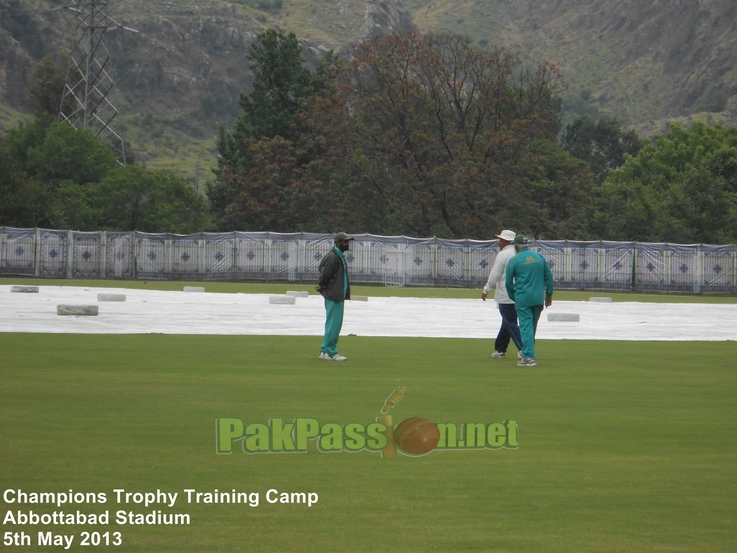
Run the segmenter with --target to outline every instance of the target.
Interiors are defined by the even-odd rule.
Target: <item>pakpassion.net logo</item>
[[[395,426],[388,412],[399,402],[406,390],[406,386],[400,386],[388,397],[375,422],[365,423],[321,423],[316,418],[300,417],[287,422],[282,418],[272,418],[266,423],[254,422],[247,424],[240,418],[220,418],[216,420],[216,450],[218,454],[231,454],[239,441],[243,451],[250,454],[269,453],[297,453],[310,451],[310,442],[316,442],[317,449],[322,452],[353,452],[366,451],[379,453],[386,458],[396,457],[398,452],[410,456],[424,455],[434,450],[515,449],[519,447],[518,433],[519,423],[512,419],[501,422],[436,423],[426,418],[414,417],[403,420]]]

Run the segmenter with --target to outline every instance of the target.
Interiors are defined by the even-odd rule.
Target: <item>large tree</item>
[[[393,34],[385,38],[378,38],[355,47],[351,65],[338,76],[339,93],[336,104],[315,114],[314,126],[325,139],[326,150],[335,152],[343,159],[331,161],[336,170],[324,177],[339,198],[349,186],[350,195],[361,199],[360,213],[368,216],[363,222],[376,232],[397,231],[421,236],[488,237],[504,225],[551,235],[564,231],[571,219],[567,211],[549,210],[538,186],[544,181],[555,189],[563,178],[576,187],[589,185],[587,178],[576,161],[553,143],[559,129],[560,73],[554,66],[546,64],[527,66],[503,49],[476,49],[468,38],[454,35]],[[533,212],[548,214],[537,218],[535,228],[524,229]],[[382,223],[371,216],[376,212],[388,215]],[[575,204],[578,192],[570,189],[569,201]]]
[[[285,34],[273,29],[268,29],[257,36],[257,41],[250,46],[246,58],[253,73],[252,90],[247,94],[241,94],[239,102],[244,112],[236,119],[232,130],[220,128],[217,143],[219,155],[218,180],[208,183],[208,195],[215,215],[221,227],[236,224],[244,228],[254,228],[258,224],[269,224],[255,212],[250,216],[246,203],[254,204],[242,195],[253,177],[251,173],[259,170],[263,162],[264,148],[259,141],[273,141],[274,147],[281,150],[285,139],[289,148],[302,131],[295,116],[305,105],[311,96],[325,88],[329,74],[322,66],[314,74],[306,66],[301,47],[294,33]],[[273,186],[281,186],[278,181],[271,180]],[[326,59],[333,59],[330,52]]]

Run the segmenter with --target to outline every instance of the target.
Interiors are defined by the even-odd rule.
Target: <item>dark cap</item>
[[[518,245],[528,245],[528,240],[525,234],[517,234],[514,239],[513,244]]]
[[[334,242],[338,242],[344,240],[349,241],[354,240],[354,238],[349,236],[347,233],[343,232],[339,232],[334,235]]]

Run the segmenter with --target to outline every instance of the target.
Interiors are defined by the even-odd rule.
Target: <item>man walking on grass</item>
[[[345,357],[338,354],[337,344],[342,326],[344,311],[345,300],[350,299],[350,287],[346,262],[344,254],[350,247],[350,241],[355,240],[344,232],[339,232],[334,237],[335,247],[321,260],[319,268],[320,274],[318,284],[315,288],[324,298],[326,313],[326,318],[324,338],[321,348],[320,359],[335,361],[346,361]]]
[[[522,352],[522,357],[517,365],[523,367],[532,367],[537,365],[535,354],[535,335],[539,318],[544,307],[552,306],[553,284],[552,273],[546,260],[539,254],[529,249],[527,237],[518,233],[513,240],[514,247],[517,253],[508,263],[506,274],[506,287],[509,298],[514,301],[518,317],[523,347]]]
[[[499,241],[500,252],[497,256],[481,296],[485,302],[490,290],[495,287],[495,299],[502,319],[502,323],[495,342],[495,351],[490,355],[493,359],[504,359],[511,339],[518,350],[518,358],[522,358],[522,345],[514,301],[509,298],[506,288],[506,270],[509,260],[517,254],[512,243],[516,234],[510,230],[504,230],[497,237]]]

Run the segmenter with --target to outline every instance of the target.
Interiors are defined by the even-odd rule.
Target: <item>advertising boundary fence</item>
[[[254,232],[202,233],[191,235],[159,234],[136,232],[98,232],[0,227],[0,276],[88,279],[316,281],[319,262],[332,246],[332,236],[327,234]],[[569,290],[636,291],[729,294],[737,294],[737,245],[682,245],[665,243],[554,241],[531,241],[531,247],[545,256],[551,267],[557,288]],[[356,235],[347,259],[352,282],[396,286],[483,287],[498,252],[498,241],[428,239],[364,234]]]

